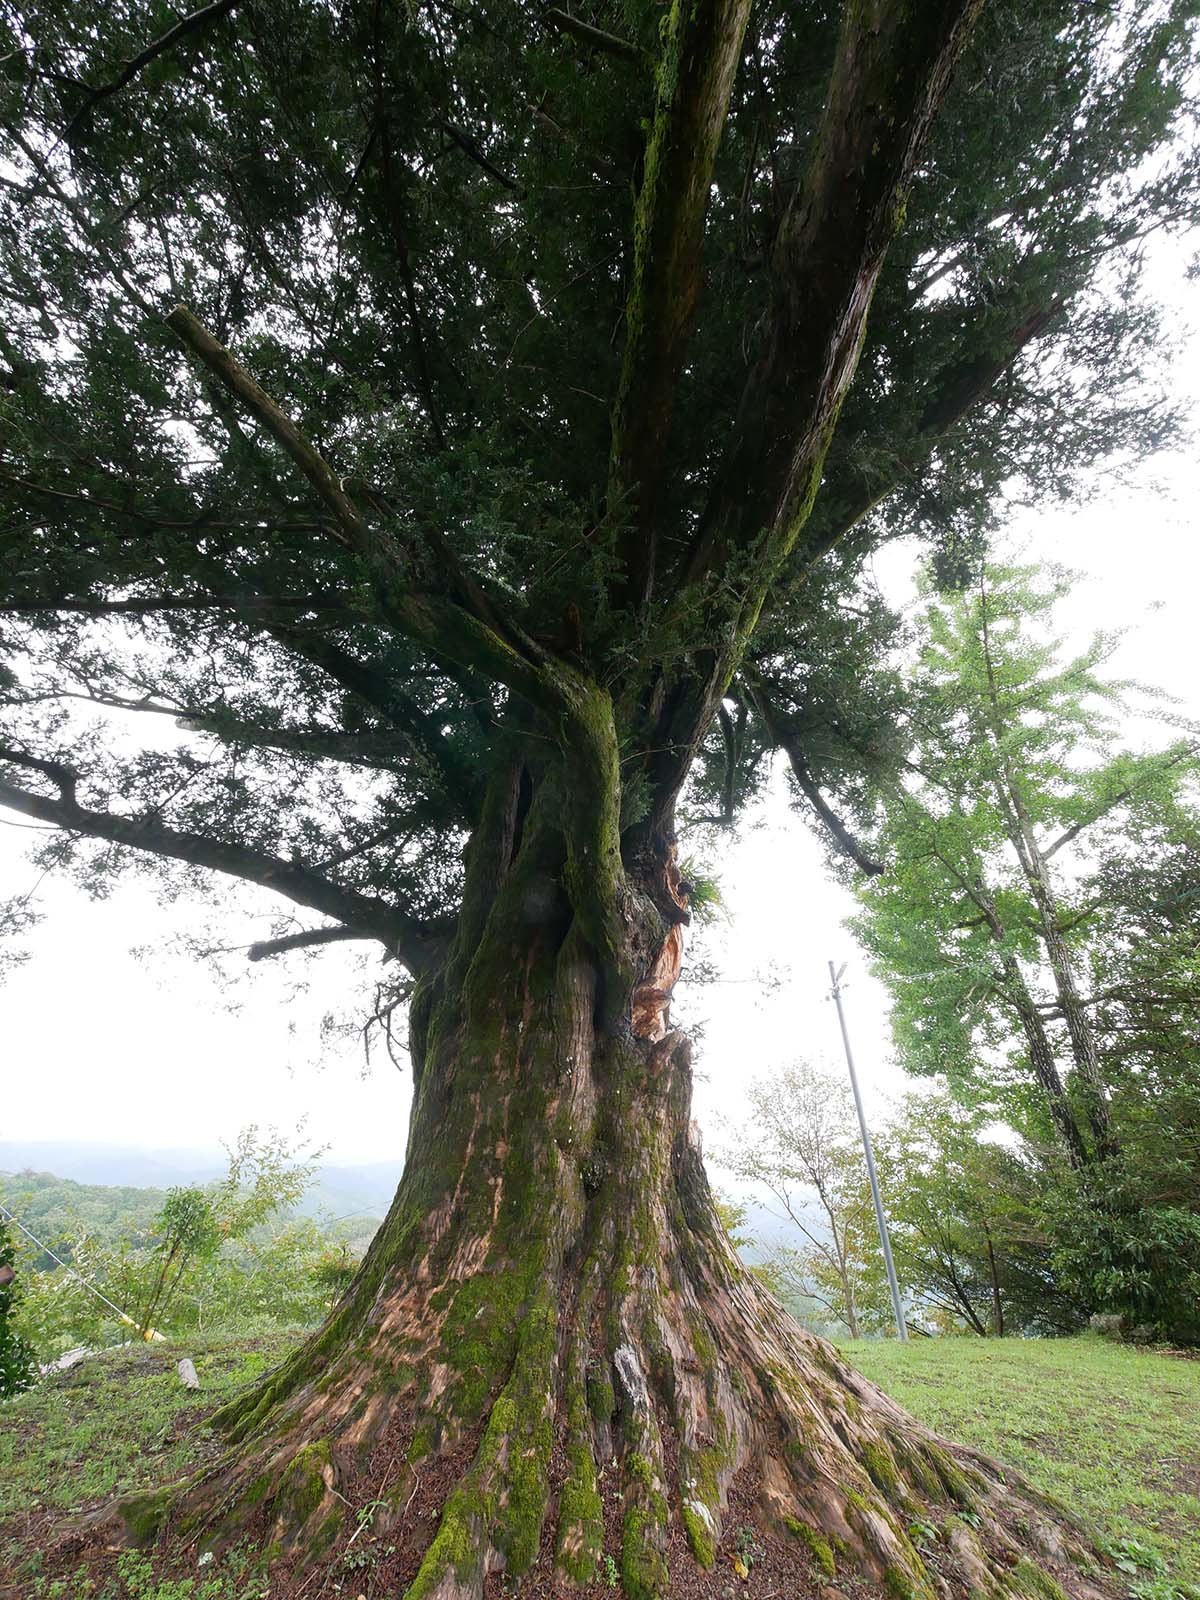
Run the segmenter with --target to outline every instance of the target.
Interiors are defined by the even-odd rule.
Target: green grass
[[[108,1496],[169,1481],[200,1465],[212,1444],[192,1423],[275,1364],[296,1344],[296,1332],[283,1332],[233,1342],[228,1337],[188,1340],[186,1344],[141,1344],[108,1352],[46,1381],[0,1407],[0,1520],[33,1509],[71,1511]],[[178,1380],[174,1365],[184,1354],[193,1358],[201,1385],[199,1394],[186,1390]]]
[[[839,1346],[849,1360],[918,1418],[941,1433],[1011,1463],[1037,1487],[1050,1492],[1091,1521],[1111,1541],[1138,1539],[1159,1553],[1178,1582],[1200,1585],[1200,1362],[1086,1337],[1052,1340],[919,1339],[908,1343],[857,1341]]]

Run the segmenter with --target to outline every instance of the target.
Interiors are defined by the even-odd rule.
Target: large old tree
[[[1156,444],[1172,420],[1144,383],[1155,319],[1135,290],[1146,239],[1193,214],[1190,6],[1039,0],[596,1],[577,12],[491,0],[221,0],[184,17],[160,0],[5,0],[0,181],[0,400],[4,547],[1,802],[50,832],[41,856],[93,878],[129,861],[250,880],[305,910],[253,955],[340,940],[375,941],[408,1002],[414,1098],[404,1181],[356,1281],[325,1327],[221,1420],[228,1449],[202,1478],[123,1510],[133,1532],[211,1544],[257,1536],[286,1562],[336,1552],[362,1505],[394,1545],[386,1593],[446,1597],[592,1581],[608,1555],[631,1598],[720,1591],[731,1570],[705,1575],[741,1521],[813,1571],[858,1573],[898,1597],[1045,1588],[1030,1556],[1082,1591],[1062,1517],[985,1462],[939,1444],[791,1320],[739,1267],[716,1220],[689,1114],[689,1045],[668,1018],[692,893],[677,859],[684,824],[731,824],[775,746],[787,751],[798,795],[851,857],[856,772],[887,749],[887,684],[871,694],[866,666],[885,623],[858,576],[881,538],[923,529],[948,576],[979,543],[999,491],[1066,494],[1088,466]],[[932,1562],[905,1531],[956,1508]]]

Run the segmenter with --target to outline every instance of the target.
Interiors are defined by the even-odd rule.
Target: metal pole
[[[860,1129],[871,1190],[899,1339],[907,1342],[908,1334],[878,1182],[871,1141],[859,1088],[841,997],[840,979],[845,969],[845,963],[836,970],[831,959],[828,964],[831,981],[831,994],[836,1006]]]

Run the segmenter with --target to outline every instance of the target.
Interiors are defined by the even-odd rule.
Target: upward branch
[[[899,489],[905,481],[921,472],[942,439],[986,401],[1023,351],[1053,325],[1065,303],[1058,298],[1047,307],[1034,310],[1012,326],[999,353],[982,356],[968,366],[943,373],[920,418],[915,435],[890,456],[887,472],[853,469],[848,482],[838,485],[839,492],[827,522],[820,507],[798,552],[806,569],[821,560],[861,521]]]
[[[982,0],[938,0],[915,13],[908,7],[853,4],[845,9],[831,81],[811,161],[782,222],[772,258],[772,305],[727,448],[666,618],[668,632],[698,640],[705,669],[697,683],[666,697],[650,746],[664,753],[651,761],[656,797],[649,826],[661,826],[747,645],[775,578],[809,516],[840,409],[855,370],[874,290],[932,119]]]
[[[851,5],[846,8],[831,82],[810,165],[783,219],[771,262],[773,303],[759,355],[746,383],[738,418],[684,576],[693,585],[766,534],[751,587],[755,611],[779,560],[789,551],[808,517],[842,401],[854,374],[874,290],[889,245],[900,223],[906,193],[950,72],[983,0],[939,0],[915,12],[900,6]]]
[[[382,618],[401,633],[423,644],[434,659],[483,674],[509,688],[538,709],[556,712],[563,708],[550,676],[537,670],[544,656],[516,626],[499,621],[494,603],[484,598],[477,582],[466,572],[440,534],[432,543],[452,579],[453,596],[415,592],[410,583],[404,549],[392,536],[364,517],[330,466],[294,422],[185,306],[179,305],[167,318],[168,324],[227,391],[236,396],[297,465],[335,516],[335,537],[362,559],[373,581]],[[381,500],[374,507],[386,517],[392,512]]]
[[[629,593],[635,607],[646,603],[654,579],[656,490],[662,474],[677,382],[700,288],[703,229],[713,169],[750,7],[749,0],[674,0],[657,77],[657,103],[636,210],[633,278],[626,306],[626,342],[614,417],[608,496],[610,508],[631,500],[625,511],[633,525],[625,553]]]

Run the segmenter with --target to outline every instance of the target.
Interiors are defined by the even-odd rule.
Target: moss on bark
[[[620,1524],[620,1579],[627,1600],[660,1600],[670,1592],[668,1553],[680,1531],[702,1567],[718,1562],[730,1484],[745,1471],[762,1482],[761,1525],[802,1546],[821,1577],[856,1574],[896,1600],[927,1600],[929,1581],[905,1530],[913,1511],[937,1519],[946,1501],[971,1507],[996,1550],[1004,1533],[988,1506],[1006,1488],[982,1466],[963,1466],[791,1321],[735,1260],[717,1220],[690,1127],[690,1056],[681,1036],[645,1039],[604,1026],[595,964],[568,904],[561,810],[548,793],[532,799],[518,828],[511,792],[469,869],[480,889],[473,945],[451,950],[457,985],[430,983],[421,994],[420,1075],[405,1179],[355,1283],[324,1326],[265,1382],[221,1413],[230,1447],[209,1473],[170,1498],[186,1536],[213,1546],[261,1525],[271,1549],[334,1562],[351,1529],[348,1508],[382,1500],[396,1530],[423,1484],[445,1484],[419,1525],[434,1528],[403,1600],[479,1600],[488,1570],[516,1585],[546,1555],[577,1584],[599,1576],[608,1518]],[[961,1556],[1028,1600],[1062,1600],[1051,1592],[964,1548]],[[127,1537],[152,1538],[167,1510],[155,1499],[128,1517]],[[1052,1509],[1028,1496],[1021,1506],[1032,1522],[1056,1519]],[[652,946],[657,913],[636,934]]]

